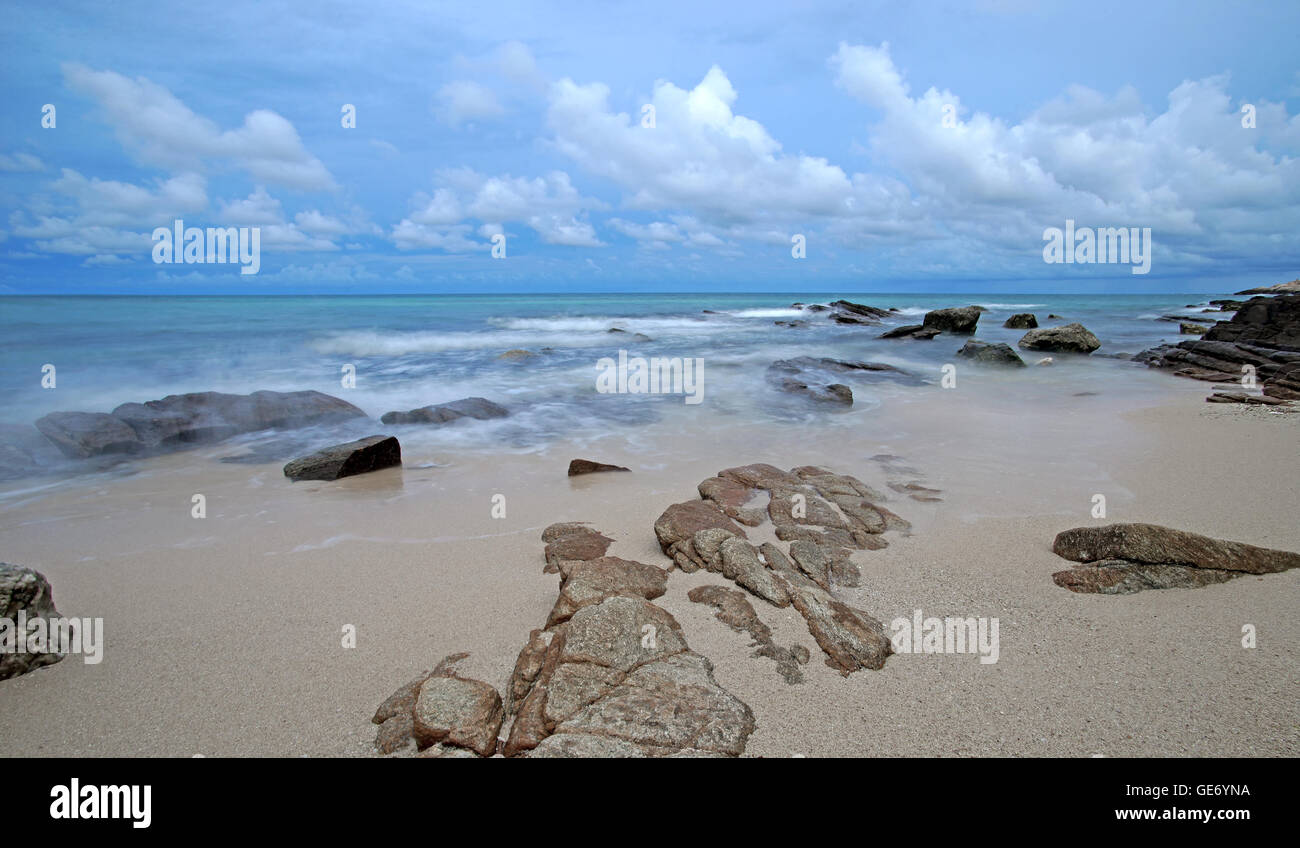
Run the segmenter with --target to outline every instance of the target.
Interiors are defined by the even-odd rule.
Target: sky
[[[510,2],[230,2],[198,6],[17,0],[0,22],[0,293],[231,294],[633,291],[1222,292],[1300,277],[1300,3],[970,1],[966,2]],[[1135,262],[1057,263],[1044,260],[1045,230],[1073,227],[1150,230],[1150,270],[1134,275]],[[257,227],[259,262],[253,275],[236,264],[159,262],[154,233],[184,227]]]

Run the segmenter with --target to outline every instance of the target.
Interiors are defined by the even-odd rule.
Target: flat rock
[[[1121,560],[1104,560],[1094,565],[1081,566],[1054,573],[1053,580],[1057,585],[1078,593],[1113,594],[1129,594],[1150,589],[1193,588],[1224,582],[1244,575],[1244,572],[1201,568],[1183,565],[1138,563]]]
[[[663,568],[610,556],[576,563],[563,581],[560,593],[547,621],[547,628],[567,620],[580,609],[613,596],[631,597],[652,600],[663,595],[667,587],[667,575]]]
[[[35,421],[35,427],[65,455],[71,458],[80,459],[107,454],[128,454],[142,451],[145,446],[136,433],[125,421],[105,413],[69,412],[52,412]]]
[[[1146,523],[1119,523],[1096,527],[1082,527],[1064,531],[1056,536],[1052,551],[1065,559],[1085,563],[1116,559],[1149,564],[1171,564],[1256,574],[1275,573],[1300,566],[1300,554],[1291,552],[1264,548],[1238,542],[1220,540],[1198,534]]]
[[[393,436],[375,435],[348,443],[332,446],[293,460],[284,466],[284,475],[295,481],[306,480],[321,480],[328,481],[401,465],[401,453],[399,441]]]

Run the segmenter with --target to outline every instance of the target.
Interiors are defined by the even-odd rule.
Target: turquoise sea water
[[[108,411],[120,403],[191,391],[318,390],[345,397],[373,416],[478,394],[505,404],[518,413],[491,428],[448,428],[434,439],[497,439],[518,446],[655,419],[681,397],[612,397],[594,392],[597,359],[627,348],[632,355],[701,358],[705,364],[705,414],[781,414],[763,374],[773,360],[803,355],[886,361],[932,382],[965,339],[945,335],[929,342],[879,340],[880,333],[896,324],[917,323],[929,309],[975,303],[986,307],[976,338],[1012,344],[1024,333],[1000,326],[1013,312],[1034,312],[1044,327],[1078,320],[1103,340],[1102,352],[1135,352],[1179,337],[1178,324],[1154,320],[1165,313],[1199,316],[1207,295],[951,295],[816,293],[779,294],[493,295],[254,297],[0,297],[0,386],[5,398],[0,425],[22,428],[52,410]],[[882,327],[844,326],[790,307],[793,302],[823,303],[839,298],[900,311]],[[1065,357],[1073,379],[1083,382],[1132,365],[1112,360]],[[855,408],[871,408],[903,388],[855,384]],[[521,362],[501,360],[500,354],[518,348],[538,354]],[[56,366],[56,389],[42,388],[42,366]],[[341,385],[345,365],[356,368],[356,388]],[[807,319],[807,328],[782,328],[774,321]],[[1024,353],[1030,364],[1042,354]]]

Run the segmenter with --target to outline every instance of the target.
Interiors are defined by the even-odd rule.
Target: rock
[[[964,307],[941,309],[928,312],[923,319],[923,327],[959,334],[974,334],[981,311],[979,307],[969,306]]]
[[[937,327],[928,327],[918,324],[901,326],[881,334],[878,338],[884,339],[903,338],[908,338],[920,340],[929,340],[942,333]]]
[[[547,621],[548,628],[567,620],[581,608],[614,596],[630,597],[651,600],[664,595],[667,585],[667,573],[655,566],[613,557],[602,557],[575,564],[563,581],[560,594]]]
[[[813,385],[794,379],[782,380],[779,385],[780,389],[787,393],[804,396],[815,402],[846,406],[851,406],[853,402],[852,390],[847,385],[836,383],[821,385]]]
[[[1053,551],[1059,556],[1073,561],[1087,563],[1116,559],[1149,564],[1171,564],[1258,574],[1273,573],[1300,566],[1300,554],[1258,547],[1244,543],[1220,540],[1197,534],[1146,523],[1118,523],[1104,526],[1075,528],[1058,534],[1053,544]]]
[[[788,328],[805,328],[811,325],[809,322],[804,320],[777,320],[773,322],[777,326]]]
[[[1035,366],[1049,366],[1054,364],[1054,359],[1051,357],[1043,357],[1035,362]]]
[[[498,735],[503,721],[502,701],[496,689],[480,681],[450,676],[434,676],[421,685],[414,709],[413,735],[420,750],[438,743],[471,750],[484,758],[496,752]]]
[[[145,448],[134,430],[126,423],[111,415],[103,413],[69,412],[52,412],[35,421],[36,428],[68,457],[80,459],[107,454],[127,454],[141,451]]]
[[[304,480],[321,480],[328,481],[401,465],[400,444],[394,436],[374,435],[348,443],[332,446],[293,460],[284,466],[284,475],[295,481]]]
[[[1235,294],[1239,295],[1256,294],[1271,294],[1300,292],[1300,279],[1277,284],[1270,286],[1258,287],[1237,292]]]
[[[1248,395],[1244,393],[1215,392],[1210,396],[1206,398],[1207,402],[1220,403],[1238,403],[1252,405],[1285,406],[1290,402],[1284,399],[1265,396]]]
[[[829,304],[831,308],[863,317],[871,319],[879,319],[890,315],[889,310],[853,303],[843,299],[834,301]],[[878,323],[878,321],[874,321],[871,323]]]
[[[826,664],[846,676],[859,669],[881,669],[893,649],[879,621],[838,601],[810,581],[800,585],[792,585],[790,589],[791,603],[805,618],[811,634],[827,656]]]
[[[1010,346],[1003,343],[989,343],[973,340],[969,340],[955,355],[970,359],[984,364],[1001,365],[1016,367],[1025,367],[1025,363]]]
[[[1222,312],[1229,312],[1237,310],[1244,305],[1245,301],[1232,300],[1228,299],[1210,300],[1209,304],[1218,308]]]
[[[1149,589],[1194,588],[1222,582],[1242,576],[1243,572],[1201,568],[1181,565],[1136,563],[1119,560],[1105,560],[1094,565],[1077,567],[1052,574],[1057,585],[1078,593],[1117,594],[1129,594]]]
[[[390,410],[381,417],[381,422],[385,424],[432,424],[439,425],[463,418],[483,420],[505,417],[509,414],[507,409],[482,397],[470,397],[451,402],[427,406],[403,412]]]
[[[1055,315],[1057,314],[1049,314],[1048,317],[1049,320],[1065,320],[1063,316]]]
[[[1203,337],[1209,341],[1229,342],[1283,350],[1300,351],[1300,293],[1279,295],[1275,297],[1254,297],[1241,306],[1228,321],[1220,321]]]
[[[569,477],[601,472],[629,472],[630,468],[609,464],[601,463],[584,459],[573,459],[568,468]]]
[[[333,423],[364,416],[364,412],[346,401],[315,391],[287,392],[258,391],[248,395],[207,392],[167,396],[160,400],[119,405],[110,415],[99,413],[51,413],[36,422],[36,426],[67,455],[78,458],[114,453],[165,452],[195,444],[213,442],[243,433]]]
[[[529,360],[538,356],[539,354],[523,349],[511,349],[498,355],[497,359],[503,361],[512,361],[517,362]]]
[[[1035,329],[1028,331],[1018,344],[1022,349],[1058,352],[1069,352],[1086,354],[1098,349],[1101,345],[1100,341],[1081,324],[1073,323],[1060,327]]]
[[[1033,313],[1019,313],[1011,316],[1004,322],[1003,327],[1011,329],[1034,329],[1038,327],[1038,323],[1036,317]]]
[[[1180,333],[1188,335],[1200,335],[1205,333],[1209,328],[1200,324],[1188,323],[1180,323]]]
[[[705,585],[693,588],[688,593],[688,597],[692,602],[708,604],[716,609],[715,617],[734,631],[747,633],[751,639],[751,645],[757,648],[754,655],[776,660],[778,673],[788,685],[802,682],[803,676],[799,666],[808,662],[810,658],[807,649],[797,644],[783,649],[774,643],[770,628],[763,623],[743,593],[738,590],[716,585]]]
[[[765,513],[761,508],[748,508],[744,506],[756,495],[756,490],[734,480],[721,477],[711,477],[701,482],[697,488],[702,498],[713,501],[726,515],[747,526],[756,526],[764,521]]]
[[[47,644],[43,647],[56,649],[21,653],[16,652],[18,619],[21,612],[28,624],[37,619],[47,620],[60,618],[53,601],[51,586],[43,574],[32,569],[0,562],[0,618],[8,622],[3,639],[0,639],[0,680],[11,678],[60,661],[65,655],[57,650],[62,645]],[[28,642],[25,647],[39,647]]]
[[[697,500],[670,505],[654,523],[654,530],[661,550],[675,561],[678,567],[689,573],[706,566],[706,560],[694,549],[693,540],[698,531],[712,528],[721,529],[741,538],[746,538],[745,531],[711,501]]]
[[[1281,366],[1263,382],[1262,393],[1268,397],[1285,400],[1300,400],[1300,362],[1293,362]]]
[[[759,558],[757,550],[747,542],[733,536],[722,542],[719,549],[721,556],[721,574],[753,594],[778,607],[789,606],[790,600],[783,584],[776,576]]]
[[[604,556],[613,540],[583,524],[570,522],[551,525],[543,531],[542,540],[547,543],[544,553],[546,564],[543,573],[554,573],[559,572],[566,575],[575,562],[594,560]]]

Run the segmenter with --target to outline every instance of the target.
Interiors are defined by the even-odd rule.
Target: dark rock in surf
[[[329,481],[401,465],[400,443],[393,436],[375,435],[348,443],[332,446],[291,461],[284,466],[284,475],[295,481],[306,480],[318,480]]]
[[[432,405],[403,412],[393,411],[384,414],[381,418],[381,422],[387,424],[427,424],[440,425],[463,418],[483,420],[505,417],[509,414],[507,409],[482,397],[470,397],[447,403]]]

